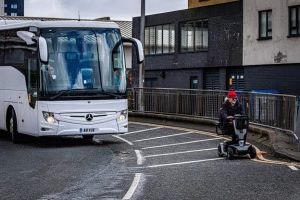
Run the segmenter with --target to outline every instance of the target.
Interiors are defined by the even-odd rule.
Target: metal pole
[[[298,106],[299,100],[296,96],[295,114],[294,117],[295,122],[294,129],[295,136],[296,135],[298,137],[297,144],[297,150],[300,151],[300,140],[299,142],[300,138],[299,140],[300,136],[300,113],[298,113]]]
[[[144,63],[143,63],[139,65],[139,100],[139,111],[144,111],[144,100],[143,89],[141,88],[144,88]],[[145,23],[145,0],[141,0],[141,10],[140,27],[140,40],[144,48],[144,41]]]

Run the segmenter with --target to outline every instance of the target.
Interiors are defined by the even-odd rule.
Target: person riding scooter
[[[226,130],[226,134],[232,136],[232,141],[226,142],[224,151],[227,151],[227,146],[231,144],[235,144],[237,142],[237,138],[235,134],[233,134],[234,132],[234,128],[232,122],[234,115],[238,114],[242,115],[242,106],[238,101],[236,92],[233,90],[232,90],[228,92],[227,97],[220,110],[220,123],[222,127],[223,130]]]

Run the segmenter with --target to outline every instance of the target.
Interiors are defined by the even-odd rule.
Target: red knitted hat
[[[235,91],[229,91],[227,97],[230,98],[237,98],[237,95]]]

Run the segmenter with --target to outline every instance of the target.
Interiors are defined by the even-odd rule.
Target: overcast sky
[[[81,18],[91,19],[109,16],[115,20],[131,20],[132,18],[140,15],[140,4],[141,0],[24,0],[25,4],[25,16],[40,17],[53,17],[74,18],[78,18],[78,10],[80,13]],[[146,15],[170,11],[178,10],[187,8],[188,0],[146,0]]]

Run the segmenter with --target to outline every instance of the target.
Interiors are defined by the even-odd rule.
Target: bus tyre
[[[11,134],[12,142],[16,144],[20,143],[21,141],[21,136],[18,132],[17,127],[17,120],[16,115],[14,109],[13,110],[12,108],[11,113],[9,120],[9,133]]]
[[[83,139],[88,140],[93,140],[94,135],[83,135],[83,137],[82,135]]]

